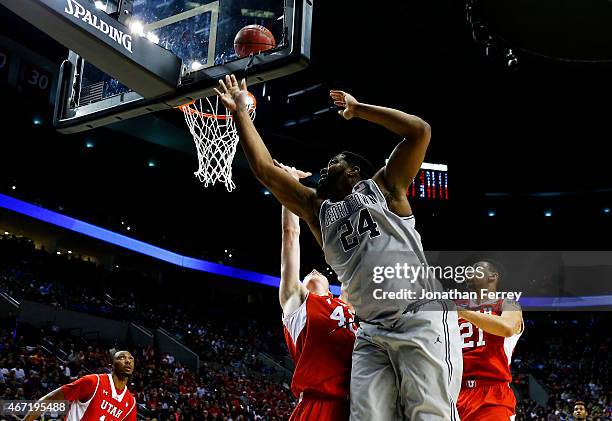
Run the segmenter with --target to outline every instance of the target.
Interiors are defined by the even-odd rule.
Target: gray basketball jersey
[[[417,275],[418,268],[427,266],[419,234],[416,230],[414,216],[401,217],[390,211],[381,190],[372,179],[361,181],[354,186],[352,193],[339,202],[327,200],[322,203],[319,216],[325,257],[327,262],[336,273],[342,284],[342,289],[348,293],[348,299],[353,306],[358,317],[366,321],[381,323],[385,325],[394,321],[404,312],[409,304],[419,301],[422,289],[431,289],[431,281],[425,276]]]

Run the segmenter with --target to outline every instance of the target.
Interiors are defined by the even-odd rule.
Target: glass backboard
[[[146,99],[120,82],[81,58],[75,51],[71,53],[61,72],[55,122],[61,132],[76,132],[86,130],[147,113],[177,106],[197,98],[210,96],[219,78],[231,72],[248,76],[250,85],[287,75],[303,68],[308,64],[310,52],[310,29],[312,2],[307,0],[109,0],[95,2],[96,8],[112,16],[129,28],[134,35],[144,37],[177,55],[183,62],[182,76],[175,92],[160,98]],[[241,58],[234,51],[234,40],[240,29],[248,25],[260,25],[273,34],[276,46],[261,53]]]

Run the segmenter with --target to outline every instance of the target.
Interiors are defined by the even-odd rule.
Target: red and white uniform
[[[510,385],[512,378],[510,370],[511,356],[523,330],[517,334],[510,337],[502,337],[485,332],[463,318],[459,318],[459,324],[462,341],[463,361],[463,371],[462,386],[457,405],[461,421],[488,421],[513,420],[515,415],[516,399]],[[504,300],[483,302],[478,305],[472,302],[467,305],[466,309],[501,316]]]
[[[341,421],[349,419],[349,397],[352,353],[355,339],[356,328],[353,315],[346,304],[338,298],[334,298],[331,294],[323,297],[309,292],[304,302],[297,310],[283,319],[285,338],[291,356],[295,364],[295,369],[292,381],[292,393],[301,399],[292,415],[291,420]]]
[[[93,374],[84,376],[80,378],[72,383],[62,386],[62,390],[66,400],[71,401],[70,407],[65,419],[65,421],[136,421],[136,401],[126,386],[123,390],[117,391],[113,382],[111,374]]]

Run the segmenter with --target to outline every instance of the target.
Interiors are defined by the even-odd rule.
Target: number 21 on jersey
[[[459,327],[462,340],[462,349],[480,347],[485,345],[484,334],[483,330],[479,328],[476,328],[478,334],[476,339],[474,336],[474,325],[470,322],[465,322],[461,323]]]

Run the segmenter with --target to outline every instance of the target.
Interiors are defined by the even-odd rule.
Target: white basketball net
[[[225,184],[226,189],[231,192],[236,186],[232,179],[232,164],[239,138],[233,118],[229,111],[219,104],[219,99],[215,96],[214,105],[207,97],[205,102],[201,98],[193,103],[184,105],[179,107],[185,116],[185,120],[193,137],[197,149],[199,169],[193,174],[207,187],[218,182]],[[255,115],[255,103],[248,110],[250,118],[254,121]],[[224,110],[223,114],[218,113],[220,105]],[[208,109],[204,108],[207,102]]]

